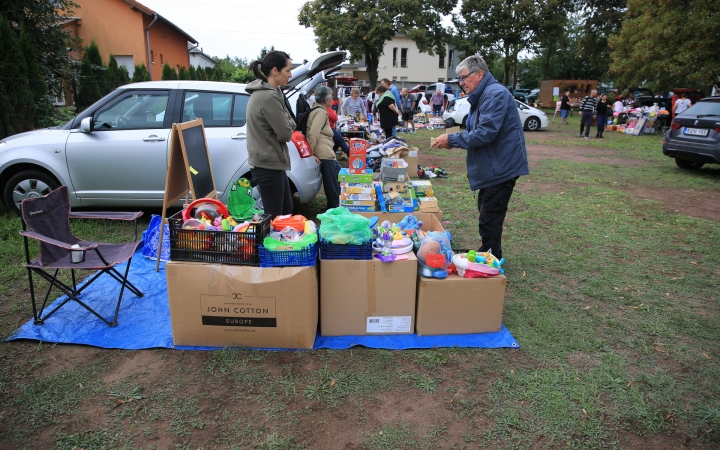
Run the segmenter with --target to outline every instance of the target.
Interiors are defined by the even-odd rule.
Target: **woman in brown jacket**
[[[315,104],[308,118],[307,129],[307,139],[315,158],[319,161],[324,190],[327,198],[327,208],[338,208],[340,200],[340,187],[338,177],[341,167],[337,160],[333,147],[333,131],[330,126],[327,110],[332,104],[332,90],[325,86],[320,86],[315,89]]]

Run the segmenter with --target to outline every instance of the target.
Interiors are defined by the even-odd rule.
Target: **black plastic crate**
[[[186,230],[182,228],[183,223],[182,212],[179,212],[168,219],[170,236],[170,260],[175,261],[182,261],[256,266],[260,266],[259,248],[262,244],[265,237],[269,235],[271,216],[266,214],[261,216],[261,222],[250,224],[246,231],[242,232],[211,231],[205,230]]]
[[[322,239],[320,242],[320,251],[321,259],[329,260],[340,259],[371,260],[373,256],[372,249],[372,241],[357,245],[349,244],[334,244]]]

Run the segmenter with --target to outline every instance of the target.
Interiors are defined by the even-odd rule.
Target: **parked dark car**
[[[674,118],[663,142],[663,154],[674,159],[678,167],[685,169],[699,169],[705,164],[720,164],[720,97],[708,97],[700,100],[684,112]]]

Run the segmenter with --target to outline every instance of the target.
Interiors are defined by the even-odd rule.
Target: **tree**
[[[15,32],[17,36],[21,29],[25,34],[27,39],[32,45],[34,55],[41,73],[46,80],[58,80],[71,78],[76,72],[75,65],[68,50],[81,50],[80,38],[73,38],[70,33],[64,30],[62,24],[66,16],[72,16],[73,8],[80,7],[71,0],[0,0],[0,10],[5,18],[16,26]]]
[[[550,59],[560,47],[566,44],[565,35],[565,29],[569,21],[568,16],[574,9],[574,4],[571,2],[562,2],[559,0],[545,0],[538,3],[538,9],[536,21],[534,21],[532,27],[536,36],[535,45],[536,50],[542,50],[543,60],[543,64],[541,68],[541,79],[549,79],[550,68]]]
[[[31,129],[32,120],[30,114],[33,109],[33,94],[28,86],[27,79],[28,70],[21,43],[17,35],[8,21],[0,14],[0,40],[3,44],[3,50],[0,54],[0,72],[2,76],[0,80],[0,94],[3,98],[5,110],[8,115],[8,130],[0,129],[0,136],[5,137],[6,130],[8,135]]]
[[[195,67],[191,64],[190,64],[188,72],[188,79],[192,80],[196,80],[196,72]]]
[[[499,52],[504,57],[503,84],[508,86],[511,70],[515,70],[517,63],[517,56],[521,51],[532,50],[534,45],[534,22],[537,9],[534,0],[464,0],[459,14],[453,14],[453,22],[457,30],[456,46],[466,55],[480,53],[484,56],[492,52]]]
[[[304,4],[300,11],[298,18],[301,25],[314,30],[318,50],[322,52],[337,49],[350,51],[350,61],[357,61],[364,57],[371,86],[375,86],[377,82],[379,57],[383,54],[385,43],[399,33],[413,40],[420,51],[444,56],[450,33],[441,26],[442,15],[449,15],[456,4],[456,0],[409,0],[399,1],[377,0],[311,0]]]
[[[150,75],[144,63],[139,64],[135,66],[133,75],[131,81],[136,82],[151,81]]]
[[[181,80],[189,80],[190,78],[188,70],[183,66],[182,65],[178,74],[178,79]]]
[[[618,77],[618,86],[625,88],[646,84],[653,91],[671,90],[676,87],[703,87],[707,92],[720,76],[720,48],[717,39],[720,34],[720,16],[717,11],[717,5],[707,0],[670,0],[649,4],[636,0],[629,0],[628,12],[619,35],[610,37],[609,44],[612,50],[610,72]]]
[[[164,66],[163,67],[161,78],[163,80],[177,80],[178,76],[176,72],[172,68],[169,63],[165,62]]]
[[[90,46],[86,47],[83,55],[78,86],[78,107],[82,109],[89,106],[111,90],[107,84],[107,69],[103,64],[102,58],[98,47],[94,40],[91,40]]]
[[[591,71],[599,75],[592,78],[603,79],[610,66],[610,48],[607,41],[611,36],[620,32],[625,14],[628,9],[628,0],[579,0],[577,9],[583,18],[576,56],[585,58],[588,64],[592,67]],[[664,2],[650,2],[654,5]]]
[[[206,81],[207,79],[206,71],[199,65],[198,64],[196,71],[196,78],[194,79],[201,81]]]

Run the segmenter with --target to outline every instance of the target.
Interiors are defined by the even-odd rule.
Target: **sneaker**
[[[579,133],[578,136],[581,137],[584,135],[581,133]]]
[[[589,140],[589,137],[588,136],[584,136],[584,139]]]

